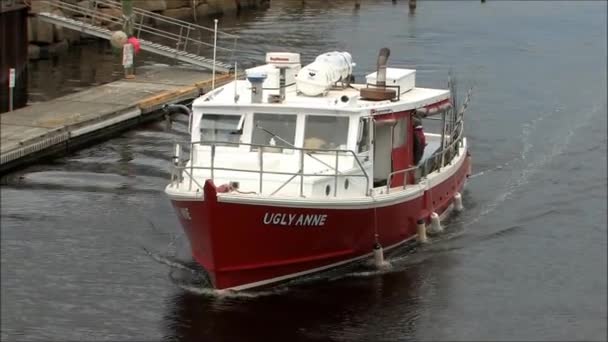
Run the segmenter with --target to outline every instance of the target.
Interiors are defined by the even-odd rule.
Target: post
[[[211,146],[211,167],[210,171],[211,175],[211,179],[213,182],[214,178],[214,168],[215,158],[216,146],[217,145],[213,144]]]
[[[300,197],[303,197],[303,190],[304,184],[303,186],[304,178],[304,150],[300,150],[299,169],[300,167]]]
[[[9,72],[9,112],[13,112],[13,90],[15,86],[15,69],[10,67]]]
[[[214,39],[213,54],[213,58],[212,77],[212,90],[215,89],[215,73],[216,55],[217,37],[218,19],[214,19]]]
[[[338,181],[338,170],[339,156],[338,151],[336,151],[335,165],[335,169],[334,188],[334,197],[338,196],[337,195]]]
[[[125,78],[130,79],[134,78],[133,71],[133,56],[134,52],[133,45],[129,43],[127,43],[123,45],[123,61],[122,63],[124,68],[125,74]]]
[[[259,176],[259,194],[262,195],[263,187],[263,148],[261,147],[258,148],[259,168],[260,173]]]
[[[123,32],[125,32],[128,38],[133,37],[133,19],[132,15],[133,11],[132,0],[122,0],[122,4],[123,18],[124,19],[123,26]],[[123,66],[125,70],[125,78],[129,79],[134,78],[133,55],[133,47],[132,45],[126,49],[128,50],[123,49]],[[125,59],[130,60],[130,63],[124,64]],[[126,53],[128,54],[130,51],[131,55],[126,57],[124,55]]]
[[[440,148],[441,154],[440,169],[443,168],[445,159],[445,151],[446,143],[445,145],[446,133],[446,112],[448,111],[443,111],[442,114],[442,128],[441,139]]]
[[[355,0],[355,7],[354,5],[355,10],[361,9],[360,8],[360,0]]]

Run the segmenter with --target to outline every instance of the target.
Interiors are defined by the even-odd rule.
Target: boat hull
[[[217,189],[209,179],[204,186],[204,199],[195,200],[173,199],[172,203],[189,239],[193,257],[209,274],[213,286],[218,289],[243,289],[257,287],[337,266],[367,257],[371,255],[376,238],[385,249],[398,245],[415,237],[417,220],[422,219],[428,222],[432,212],[442,214],[450,207],[455,193],[461,191],[469,172],[469,158],[465,158],[452,174],[441,182],[416,194],[389,202],[375,201],[354,205],[339,203],[318,207],[291,205],[287,203],[272,205],[250,201],[229,200],[217,194]]]

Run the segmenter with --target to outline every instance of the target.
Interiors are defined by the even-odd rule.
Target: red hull
[[[215,186],[208,180],[204,188],[205,201],[173,200],[173,204],[189,239],[193,256],[208,272],[215,288],[220,289],[234,288],[239,289],[259,286],[330,267],[369,255],[372,251],[374,243],[374,209],[371,204],[366,208],[330,209],[289,207],[231,203],[218,201]],[[383,247],[396,245],[416,236],[416,221],[420,219],[427,220],[432,212],[443,213],[450,205],[456,192],[461,191],[468,172],[469,158],[465,158],[458,170],[447,179],[417,197],[401,202],[375,208],[376,212],[379,241]]]

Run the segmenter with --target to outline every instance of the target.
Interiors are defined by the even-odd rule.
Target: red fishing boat
[[[415,86],[415,70],[386,67],[390,51],[385,48],[380,51],[377,70],[367,76],[364,84],[354,84],[352,57],[347,52],[331,52],[320,55],[311,64],[301,67],[299,53],[267,53],[266,64],[246,70],[246,79],[234,81],[211,91],[193,102],[189,124],[191,138],[182,154],[182,145],[176,144],[172,180],[165,190],[188,237],[194,258],[207,272],[214,288],[238,290],[257,287],[332,268],[366,258],[382,262],[382,252],[396,247],[416,238],[424,242],[426,226],[439,229],[439,219],[453,209],[462,207],[460,194],[472,167],[466,139],[463,134],[463,110],[457,111],[449,89],[429,89]],[[429,132],[433,125],[438,132]],[[420,130],[423,121],[426,132]]]

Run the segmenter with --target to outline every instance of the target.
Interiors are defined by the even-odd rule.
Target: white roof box
[[[386,86],[399,86],[400,93],[407,92],[415,87],[415,70],[410,69],[388,68],[386,70]],[[368,84],[376,84],[377,72],[375,72],[366,76],[366,80]],[[396,87],[394,91],[397,91]]]
[[[293,67],[300,66],[300,53],[276,52],[268,52],[266,55],[266,63],[271,64],[277,67]]]

